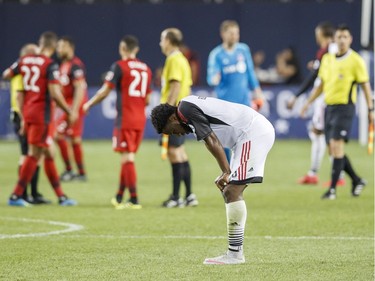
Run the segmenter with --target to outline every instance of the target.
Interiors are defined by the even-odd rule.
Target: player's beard
[[[62,61],[64,61],[68,59],[68,55],[66,54],[57,54],[58,58]]]

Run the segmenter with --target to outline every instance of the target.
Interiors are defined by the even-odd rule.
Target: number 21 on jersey
[[[145,71],[141,71],[134,69],[130,70],[130,74],[133,78],[133,79],[129,86],[129,96],[136,97],[145,97],[146,95],[147,88],[148,82],[148,73]]]

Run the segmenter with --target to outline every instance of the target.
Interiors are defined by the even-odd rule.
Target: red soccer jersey
[[[116,104],[117,114],[115,125],[117,128],[138,130],[144,128],[146,119],[145,113],[146,101],[146,96],[151,93],[151,76],[152,76],[150,68],[144,63],[137,59],[130,59],[126,60],[119,60],[113,64],[105,79],[107,85],[112,88],[116,88],[117,100]]]
[[[24,91],[24,97],[23,114],[25,122],[32,123],[49,124],[52,120],[53,103],[48,88],[48,83],[59,83],[59,74],[58,65],[50,58],[43,55],[30,55],[19,58],[18,62],[13,64],[10,68],[14,75],[21,74],[23,78]]]
[[[61,63],[59,70],[60,70],[60,82],[62,86],[62,92],[68,105],[72,105],[74,98],[74,82],[78,80],[85,80],[85,69],[84,65],[81,60],[77,57],[73,57],[72,59]],[[82,104],[87,100],[87,91],[86,89],[84,98]]]
[[[318,60],[320,62],[324,54],[326,54],[328,51],[328,47],[324,47],[326,48],[321,48],[317,51],[316,56],[316,60]]]

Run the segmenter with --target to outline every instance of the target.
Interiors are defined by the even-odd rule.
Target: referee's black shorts
[[[186,136],[169,135],[168,142],[168,147],[178,147],[184,144]],[[159,143],[160,146],[162,142],[162,135],[161,135]]]
[[[19,142],[22,156],[23,155],[27,155],[28,150],[28,146],[27,139],[25,135],[20,135],[19,132],[21,125],[21,121],[20,117],[18,113],[14,111],[12,111],[11,114],[11,120],[13,124],[15,134],[17,135]]]
[[[353,119],[355,115],[355,104],[342,104],[338,105],[327,105],[325,111],[325,129],[324,127],[326,141],[327,145],[331,139],[338,140],[343,140],[346,142],[348,142],[351,130]]]

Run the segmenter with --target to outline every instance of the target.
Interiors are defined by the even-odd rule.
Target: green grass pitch
[[[144,141],[137,156],[136,163],[138,171],[138,194],[144,209],[116,211],[109,203],[117,188],[119,173],[119,155],[112,153],[110,141],[86,141],[84,149],[89,181],[85,183],[74,182],[63,184],[63,188],[69,196],[79,201],[79,207],[59,207],[42,171],[39,190],[48,198],[54,201],[53,205],[28,208],[7,207],[6,203],[15,183],[19,148],[16,142],[0,141],[0,280],[268,280],[374,280],[374,166],[373,157],[366,154],[366,150],[353,141],[347,147],[347,152],[360,175],[369,181],[360,198],[351,198],[350,193],[350,182],[347,177],[347,187],[338,187],[338,199],[334,201],[323,201],[319,198],[325,189],[321,186],[300,186],[295,181],[306,172],[309,166],[310,143],[306,141],[277,141],[268,157],[263,184],[249,186],[245,192],[248,214],[244,249],[247,263],[235,266],[209,266],[201,264],[205,258],[225,253],[227,244],[224,202],[213,181],[220,173],[218,166],[203,144],[189,139],[186,146],[191,161],[194,193],[198,196],[200,204],[197,208],[165,209],[159,207],[171,192],[171,172],[168,162],[160,160],[160,149],[155,141]],[[326,155],[320,174],[321,183],[329,179],[330,165]],[[73,225],[83,226],[81,230],[69,232],[64,231]],[[61,161],[57,156],[57,162],[61,172]],[[65,223],[67,225],[55,224],[51,222]]]

